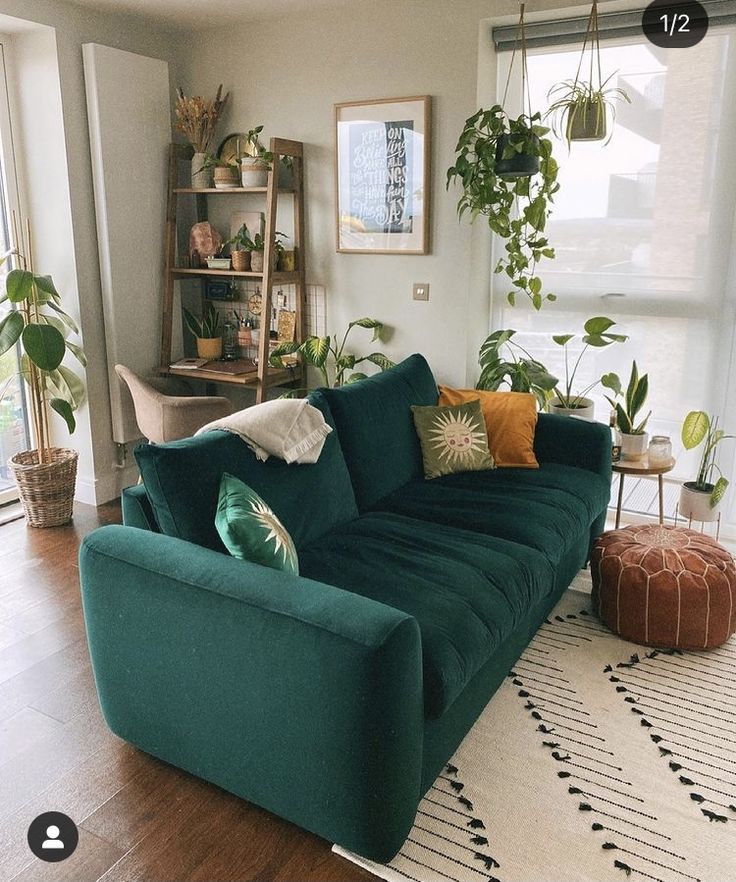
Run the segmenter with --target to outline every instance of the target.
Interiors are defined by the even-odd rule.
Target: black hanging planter
[[[530,177],[540,172],[540,157],[536,155],[531,155],[524,153],[516,153],[508,159],[502,159],[505,150],[510,140],[510,135],[501,135],[498,140],[496,150],[495,172],[499,177],[511,179],[523,177]]]

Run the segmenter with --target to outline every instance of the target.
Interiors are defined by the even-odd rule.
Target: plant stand
[[[721,512],[719,511],[717,516],[718,517],[711,521],[701,521],[695,523],[700,523],[700,533],[705,533],[705,523],[716,523],[716,528],[715,541],[719,542],[721,519]],[[692,529],[693,518],[686,518],[683,515],[683,521],[687,521],[688,529]],[[675,526],[677,526],[679,515],[679,502],[675,512]]]

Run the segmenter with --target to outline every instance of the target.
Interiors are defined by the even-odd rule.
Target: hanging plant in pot
[[[61,299],[50,276],[36,274],[33,264],[30,225],[26,223],[26,245],[19,240],[16,218],[13,213],[14,240],[19,244],[3,257],[0,263],[13,256],[17,265],[6,277],[6,293],[0,298],[0,302],[9,301],[14,307],[0,322],[0,356],[18,344],[21,352],[21,374],[28,387],[28,398],[35,448],[15,454],[8,462],[16,480],[23,509],[29,526],[48,527],[68,523],[72,516],[78,455],[74,449],[51,446],[49,408],[61,416],[72,434],[76,426],[74,411],[85,401],[84,381],[62,362],[68,352],[83,366],[87,364],[84,353],[79,345],[66,339],[70,333],[78,335],[79,331],[74,321],[60,306]]]
[[[621,435],[621,453],[624,460],[633,461],[641,461],[647,453],[649,436],[645,429],[651,414],[651,410],[644,419],[637,423],[637,416],[644,406],[648,393],[648,374],[639,375],[637,365],[634,360],[625,394],[619,377],[613,372],[602,377],[602,384],[614,392],[614,398],[606,396],[616,414],[616,425]],[[616,399],[623,398],[623,403]]]
[[[719,418],[710,416],[703,411],[691,411],[686,417],[682,426],[681,439],[686,450],[692,450],[704,443],[696,480],[685,482],[681,489],[679,507],[679,513],[688,519],[703,522],[711,522],[717,520],[719,506],[730,483],[716,463],[717,448],[722,441],[736,437],[728,434],[718,427]],[[712,480],[715,472],[718,476],[714,484]]]
[[[532,112],[527,77],[524,32],[524,7],[522,3],[517,42],[521,47],[522,89],[528,110],[516,118],[510,117],[500,103],[487,110],[481,109],[466,120],[455,149],[455,164],[447,170],[447,189],[453,182],[460,183],[463,191],[457,206],[460,219],[468,211],[472,222],[481,214],[486,216],[491,230],[505,242],[505,255],[497,261],[494,273],[506,273],[512,285],[506,299],[513,306],[519,293],[525,295],[538,311],[545,301],[555,301],[555,295],[543,292],[536,264],[543,258],[554,258],[554,251],[544,234],[553,196],[559,187],[557,183],[558,165],[552,154],[552,143],[546,136],[550,129],[541,124],[541,114]],[[505,106],[516,51],[515,46],[503,101]]]
[[[556,97],[544,117],[551,117],[553,130],[557,136],[566,140],[570,148],[572,141],[592,141],[605,140],[609,131],[608,118],[610,113],[612,123],[615,116],[615,100],[624,100],[630,103],[630,98],[624,90],[618,87],[607,87],[615,73],[603,80],[602,76],[598,22],[597,2],[593,2],[589,18],[577,71],[574,79],[564,81],[553,87],[548,94],[548,98]],[[586,51],[589,52],[589,80],[581,79],[581,71],[586,58]]]
[[[616,324],[610,318],[599,316],[588,319],[584,325],[584,333],[581,338],[584,345],[574,362],[571,362],[569,344],[578,337],[574,334],[554,335],[552,340],[564,349],[565,371],[565,379],[564,386],[559,384],[554,389],[555,396],[549,403],[549,412],[561,415],[570,415],[592,420],[594,416],[594,402],[586,395],[604,379],[599,377],[578,392],[573,391],[577,374],[584,356],[591,347],[598,349],[606,347],[614,343],[624,342],[629,338],[625,335],[610,333],[609,329]]]

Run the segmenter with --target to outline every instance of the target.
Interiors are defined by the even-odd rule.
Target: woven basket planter
[[[49,462],[38,464],[38,450],[24,451],[13,456],[9,462],[17,484],[22,505],[28,524],[35,527],[47,527],[63,525],[69,522],[72,517],[78,455],[75,450],[63,448],[49,448]]]

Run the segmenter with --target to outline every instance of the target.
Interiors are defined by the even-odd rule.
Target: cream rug
[[[589,575],[582,572],[573,587],[560,601],[419,806],[415,824],[399,855],[388,866],[367,862],[335,846],[335,851],[387,880],[418,882],[579,882],[636,879],[669,882],[729,882],[736,879],[736,643],[703,653],[655,651],[620,640],[609,632],[590,611]]]

